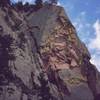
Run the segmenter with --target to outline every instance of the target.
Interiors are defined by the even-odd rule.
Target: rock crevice
[[[78,37],[76,31],[74,27],[70,21],[63,8],[59,6],[53,5],[44,4],[41,8],[35,11],[34,11],[31,4],[29,11],[22,10],[21,12],[18,12],[16,6],[10,7],[11,6],[8,2],[9,6],[0,5],[0,100],[99,100],[100,89],[100,82],[99,78],[100,76],[95,66],[90,63],[91,57],[85,45]],[[0,0],[0,4],[6,4],[1,2]]]

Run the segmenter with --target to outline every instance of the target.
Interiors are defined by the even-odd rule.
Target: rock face
[[[17,8],[5,6],[5,7],[0,6],[0,100],[95,100],[99,100],[100,94],[100,76],[95,66],[90,63],[91,57],[84,43],[81,42],[76,33],[74,26],[72,25],[63,8],[55,5],[46,5],[41,8],[35,11],[30,7],[29,11],[25,12],[24,9],[19,12]]]

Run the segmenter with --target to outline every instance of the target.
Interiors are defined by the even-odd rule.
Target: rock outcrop
[[[0,9],[0,100],[95,100],[99,100],[100,96],[100,76],[95,66],[90,63],[91,57],[84,43],[81,42],[77,35],[76,31],[74,27],[70,21],[63,8],[59,6],[46,4],[41,8],[35,11],[33,6],[29,7],[28,5],[29,10],[25,11],[24,8],[20,11],[15,7],[1,6]]]

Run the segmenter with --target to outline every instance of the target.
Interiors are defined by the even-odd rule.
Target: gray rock
[[[97,97],[100,93],[100,75],[95,66],[90,63],[90,55],[86,47],[80,40],[77,35],[74,27],[71,23],[63,8],[59,6],[45,4],[44,6],[36,11],[31,11],[25,12],[23,9],[23,12],[19,12],[12,8],[6,7],[5,6],[3,10],[0,6],[0,100],[92,100]]]

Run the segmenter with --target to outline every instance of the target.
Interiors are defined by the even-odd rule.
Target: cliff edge
[[[77,35],[75,28],[70,21],[63,8],[59,6],[46,4],[44,6],[37,10],[32,6],[28,6],[29,10],[26,11],[27,7],[22,7],[21,11],[15,6],[11,7],[13,6],[7,5],[0,6],[0,100],[99,100],[100,96],[100,75],[95,66],[90,63],[91,56],[85,44],[81,41]]]

